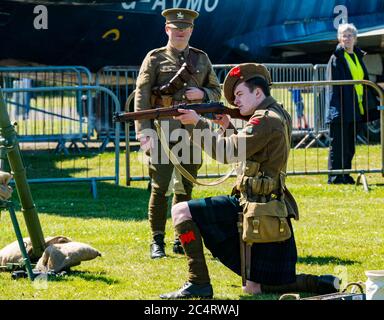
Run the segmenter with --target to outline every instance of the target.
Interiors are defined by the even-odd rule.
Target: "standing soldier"
[[[198,49],[189,46],[189,40],[193,32],[194,20],[200,15],[195,11],[186,9],[175,8],[165,10],[161,13],[166,18],[165,31],[168,37],[167,46],[150,51],[146,56],[141,66],[136,86],[135,103],[135,112],[154,108],[174,106],[183,103],[196,103],[212,101],[218,101],[221,95],[220,84],[213,70],[212,65],[206,53]],[[151,193],[148,208],[149,220],[153,239],[150,248],[150,258],[158,258],[165,257],[164,240],[168,206],[166,194],[170,183],[174,167],[172,163],[159,163],[152,158],[149,167],[149,174],[152,182]],[[154,129],[154,123],[149,120],[142,120],[135,123],[137,137],[143,150],[147,152],[154,151],[151,147],[151,137],[146,135],[144,129]],[[183,178],[182,183],[185,192],[174,194],[172,205],[184,201],[190,200],[193,187],[192,183]],[[162,128],[171,134],[175,129],[184,128],[190,131],[194,126],[185,126],[176,120],[159,121]],[[201,164],[182,164],[184,168],[196,177]],[[184,253],[177,236],[173,248],[174,253]],[[157,154],[161,154],[160,145]]]

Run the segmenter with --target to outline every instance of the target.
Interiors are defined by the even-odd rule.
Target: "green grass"
[[[37,206],[44,235],[65,235],[76,241],[84,242],[93,246],[102,252],[103,256],[72,268],[73,273],[51,281],[31,284],[26,278],[14,282],[7,271],[0,273],[0,299],[157,299],[160,293],[171,291],[182,285],[187,275],[187,267],[185,257],[173,254],[171,248],[173,233],[171,219],[167,220],[166,249],[168,258],[160,260],[149,260],[150,229],[147,220],[147,204],[149,196],[146,182],[132,182],[130,187],[125,187],[123,157],[121,157],[121,186],[103,182],[98,183],[98,199],[93,201],[89,184],[81,183],[73,184],[31,185],[32,194]],[[297,272],[319,274],[330,273],[342,276],[344,284],[351,281],[366,281],[365,270],[382,269],[384,264],[384,226],[383,219],[384,197],[383,178],[378,174],[366,174],[371,189],[369,193],[364,192],[362,186],[338,185],[326,185],[326,176],[289,176],[287,183],[298,202],[300,211],[300,221],[293,222],[299,257]],[[51,161],[50,169],[45,169],[41,159],[35,154],[26,153],[28,174],[48,176],[60,172],[65,176],[82,176],[88,172],[86,165],[96,166],[92,170],[102,170],[106,174],[113,173],[113,157],[111,153],[73,158],[46,156],[45,161]],[[242,294],[241,279],[206,252],[206,255],[216,299],[277,299],[278,295],[263,295],[256,297]],[[295,150],[295,168],[316,168],[317,158],[321,159],[322,166],[326,163],[327,149],[311,150]],[[230,192],[234,177],[217,187],[195,187],[194,198],[226,194]],[[0,220],[0,248],[14,241],[15,237],[9,215],[4,212]],[[132,152],[133,175],[147,175],[147,170],[140,165],[138,153]],[[379,164],[380,149],[376,146],[370,146],[370,162]],[[366,161],[364,147],[358,146],[357,161]],[[24,220],[17,206],[23,236],[27,235]],[[214,172],[217,166],[213,163],[208,166],[208,171]],[[15,193],[14,200],[18,207],[18,201]]]

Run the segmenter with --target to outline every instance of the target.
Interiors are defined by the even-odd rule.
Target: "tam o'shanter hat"
[[[271,84],[271,80],[270,73],[264,65],[255,63],[244,63],[236,66],[231,69],[227,75],[224,81],[223,86],[224,95],[227,101],[233,106],[235,98],[234,93],[236,86],[242,82],[249,80],[253,78],[260,78],[264,80],[268,86]]]
[[[199,15],[199,13],[193,10],[181,8],[170,8],[172,9],[167,9],[162,12],[162,15],[165,17],[166,21],[166,25],[172,28],[186,28],[190,27],[194,25],[194,19],[196,19]]]

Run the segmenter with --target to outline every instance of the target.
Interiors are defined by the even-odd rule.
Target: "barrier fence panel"
[[[315,125],[314,121],[312,92],[312,88],[303,88],[291,90],[284,88],[276,88],[271,90],[271,94],[279,101],[282,102],[287,110],[292,116],[294,130],[293,135],[299,138],[305,136],[309,129],[313,129]],[[314,69],[312,64],[265,64],[271,75],[272,83],[303,81],[309,81],[313,80]],[[220,83],[223,83],[226,76],[230,69],[236,65],[233,64],[223,64],[219,65],[214,65],[213,67],[219,79]],[[244,123],[238,122],[242,125]]]
[[[328,170],[328,157],[329,149],[322,146],[317,143],[312,145],[313,148],[297,149],[292,150],[289,161],[288,174],[300,175],[315,174],[341,174],[356,173],[360,174],[367,173],[384,173],[383,138],[380,144],[374,144],[369,138],[369,134],[367,134],[367,139],[363,145],[358,138],[360,124],[353,120],[353,126],[354,142],[356,145],[356,152],[353,158],[351,168],[341,168],[337,170]],[[345,86],[349,85],[362,84],[366,93],[369,88],[373,88],[380,100],[377,105],[384,105],[384,92],[374,83],[366,80],[358,81],[349,80],[347,81],[323,81],[274,83],[273,88],[301,88],[312,87],[317,89],[313,92],[320,92],[327,90],[331,87],[335,90],[344,90]],[[342,118],[340,122],[341,130],[347,130],[342,127],[347,125],[342,114]],[[364,108],[364,114],[368,114],[368,102],[366,101]],[[351,106],[344,106],[341,100],[341,109],[347,110]],[[383,123],[381,120],[381,132],[383,132]],[[348,156],[341,153],[341,159]],[[383,119],[383,111],[381,111],[381,119]],[[319,111],[314,114],[320,114]],[[343,138],[341,143],[344,143]]]
[[[107,88],[113,92],[119,100],[121,105],[124,106],[130,94],[135,90],[139,67],[131,66],[106,66],[97,72],[95,81],[96,85],[100,85]],[[98,139],[102,141],[101,149],[103,150],[109,142],[110,140],[114,138],[114,126],[112,123],[112,115],[111,111],[112,101],[110,97],[102,92],[98,93],[93,104],[93,113],[96,118],[95,125],[95,129]],[[124,139],[124,132],[125,124],[121,126],[120,139]],[[134,132],[133,127],[130,133],[133,140],[134,138]],[[130,109],[126,109],[133,112],[133,103]]]
[[[11,119],[19,124],[18,130],[21,141],[52,141],[56,140],[60,146],[59,137],[65,134],[70,138],[72,136],[77,139],[89,129],[83,126],[83,122],[84,110],[88,110],[89,106],[84,104],[87,99],[82,98],[80,90],[69,96],[67,92],[39,91],[13,91],[11,95],[6,95],[6,100]],[[87,68],[80,66],[54,66],[50,67],[0,67],[0,81],[2,87],[9,89],[23,89],[43,87],[53,87],[76,86],[90,85],[92,81],[91,74]],[[90,93],[84,92],[86,98]]]
[[[265,64],[271,74],[273,84],[271,88],[272,95],[283,104],[292,117],[293,123],[293,142],[292,163],[290,174],[328,174],[326,159],[328,150],[328,128],[326,122],[326,85],[315,84],[314,81],[326,79],[326,65],[298,64]],[[97,83],[108,86],[120,98],[120,102],[124,104],[127,96],[131,94],[135,88],[135,83],[138,73],[139,67],[125,66],[105,67],[97,75]],[[147,171],[143,161],[138,161],[135,154],[131,161],[140,167],[133,166],[131,172],[132,176],[127,176],[127,180],[148,180]],[[207,178],[221,176],[226,167],[215,163],[211,163],[202,167],[199,174],[199,178]],[[221,83],[229,71],[234,65],[213,65],[214,69]],[[363,171],[365,172],[380,171],[380,165],[363,165],[359,162],[354,165],[355,172]],[[370,151],[370,145],[373,141],[365,139],[365,147],[364,160]],[[138,144],[134,141],[134,132],[132,124],[129,131],[130,144]],[[133,112],[133,98],[125,110]],[[236,126],[240,128],[244,125],[244,121],[236,121]],[[110,124],[105,124],[106,129],[110,130]],[[135,176],[135,172],[139,172],[139,176]],[[307,147],[303,150],[298,148]],[[359,140],[359,133],[356,134]]]
[[[289,165],[287,173],[291,175],[328,174],[333,173],[337,174],[346,173],[358,173],[359,175],[363,173],[384,173],[383,168],[383,145],[374,144],[368,139],[366,144],[359,144],[359,140],[357,140],[356,154],[353,160],[351,169],[343,168],[331,171],[328,168],[328,154],[329,150],[326,144],[321,142],[320,138],[312,140],[310,147],[300,149],[296,148],[292,149],[289,160]],[[321,92],[325,92],[326,88],[332,85],[343,91],[343,85],[363,84],[366,91],[368,87],[372,87],[377,93],[381,100],[380,105],[384,105],[383,98],[383,92],[378,86],[371,82],[367,81],[354,81],[307,81],[277,82],[272,84],[271,89],[275,92],[292,92],[292,90],[300,90],[307,96],[306,100],[313,102],[308,104],[312,110],[308,111],[312,118],[312,124],[321,122],[315,117],[325,114],[325,104],[315,104],[316,93]],[[127,177],[127,180],[135,181],[149,179],[145,174],[143,155],[135,153],[133,158],[129,165],[132,176]],[[227,171],[227,167],[211,161],[201,167],[199,174],[199,178],[209,178],[221,176]],[[354,124],[355,129],[354,134],[358,136],[358,124]],[[294,118],[295,110],[291,107],[291,114]],[[280,96],[287,100],[291,98],[286,95]],[[308,132],[312,132],[313,128],[308,128]],[[133,176],[140,171],[141,175]],[[325,116],[322,120],[325,126]],[[321,110],[315,110],[315,108],[321,108]],[[365,109],[369,108],[366,104]],[[296,146],[293,142],[292,147]],[[380,131],[383,132],[382,126]],[[281,101],[281,99],[276,100]]]
[[[78,94],[85,94],[102,92],[110,97],[113,102],[110,106],[113,112],[121,111],[121,106],[116,96],[109,89],[99,86],[66,86],[60,87],[8,88],[2,89],[3,96],[8,98],[16,93],[30,93],[37,97],[47,93],[45,113],[31,117],[30,122],[24,120],[16,125],[16,130],[19,134],[19,129],[26,122],[33,127],[33,135],[24,136],[19,135],[19,144],[28,169],[28,178],[30,183],[75,182],[87,181],[91,182],[94,195],[96,195],[96,181],[106,181],[111,180],[118,184],[119,180],[119,140],[116,134],[114,151],[102,159],[98,148],[92,148],[85,146],[87,140],[86,131],[82,125],[84,120],[77,113],[76,117],[66,109],[59,117],[53,109],[56,103],[57,97],[64,97],[68,100],[75,100]],[[16,107],[7,101],[7,107],[12,116],[12,109]],[[116,132],[120,132],[120,124],[116,123],[114,127]],[[62,148],[58,150],[57,140],[62,141]],[[76,145],[84,142],[84,147]],[[70,153],[71,145],[75,152]],[[11,121],[15,119],[10,116]],[[40,135],[44,139],[39,139]]]
[[[311,136],[312,140],[309,145],[316,141],[323,141],[327,146],[329,143],[328,131],[328,127],[326,124],[326,88],[322,87],[314,86],[313,90],[314,96],[313,95],[314,105],[314,119],[315,119],[313,136]],[[327,80],[326,72],[327,64],[318,64],[314,66],[313,79],[315,81],[323,81]]]

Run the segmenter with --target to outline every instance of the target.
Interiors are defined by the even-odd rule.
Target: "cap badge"
[[[178,12],[177,15],[177,19],[184,19],[184,14],[182,12]]]
[[[234,68],[230,71],[229,75],[233,77],[240,77],[241,75],[240,67],[236,67]]]

